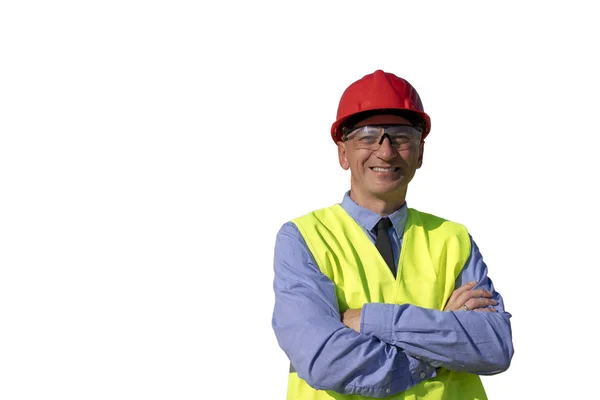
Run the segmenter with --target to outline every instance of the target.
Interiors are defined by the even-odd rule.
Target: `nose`
[[[393,157],[395,153],[394,147],[392,146],[391,139],[387,133],[384,133],[381,138],[379,144],[380,145],[377,151],[376,152],[379,158],[385,159],[389,159]]]

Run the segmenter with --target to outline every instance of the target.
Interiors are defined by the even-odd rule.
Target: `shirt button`
[[[388,389],[387,387],[386,392],[388,395],[391,391],[391,389],[389,388]]]
[[[420,376],[421,379],[424,379],[426,375],[425,372],[421,372],[419,376]]]

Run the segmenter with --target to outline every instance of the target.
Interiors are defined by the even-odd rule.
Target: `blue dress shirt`
[[[511,315],[505,311],[502,297],[495,290],[477,246],[471,237],[471,255],[456,280],[455,289],[471,281],[477,281],[476,288],[492,291],[498,304],[493,307],[499,312],[447,312],[404,304],[366,303],[362,309],[360,334],[342,324],[333,282],[321,272],[296,226],[291,222],[286,222],[277,234],[274,261],[274,282],[275,302],[272,325],[280,346],[289,358],[293,369],[313,388],[374,397],[385,397],[408,389],[424,380],[436,377],[436,367],[485,375],[501,372],[508,368],[513,352],[510,319]],[[375,243],[374,228],[381,216],[356,204],[346,192],[341,206],[363,229],[368,237]],[[389,229],[395,261],[399,259],[408,211],[406,204],[389,216],[393,224]]]

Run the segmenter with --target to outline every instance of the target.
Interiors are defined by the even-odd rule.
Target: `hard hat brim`
[[[408,113],[418,115],[423,121],[423,128],[422,141],[429,134],[431,127],[430,117],[424,112],[407,109],[385,109],[375,108],[368,110],[362,110],[359,112],[341,118],[333,123],[331,129],[331,135],[334,142],[336,143],[342,140],[342,128],[347,121],[358,118],[357,123],[361,120],[377,114],[387,114],[404,116]]]

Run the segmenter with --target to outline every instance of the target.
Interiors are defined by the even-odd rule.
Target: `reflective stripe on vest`
[[[377,302],[399,304],[409,304],[441,310],[454,290],[455,280],[467,261],[471,250],[470,238],[464,226],[409,208],[403,237],[396,279],[373,244],[358,223],[338,204],[308,214],[292,221],[298,228],[322,273],[331,279],[335,285],[340,314],[350,308],[358,309],[367,302]],[[487,399],[478,375],[450,371],[439,367],[436,377],[424,381],[410,389],[386,398],[396,400]],[[368,397],[341,395],[330,391],[314,390],[290,367],[287,400],[368,399]]]

